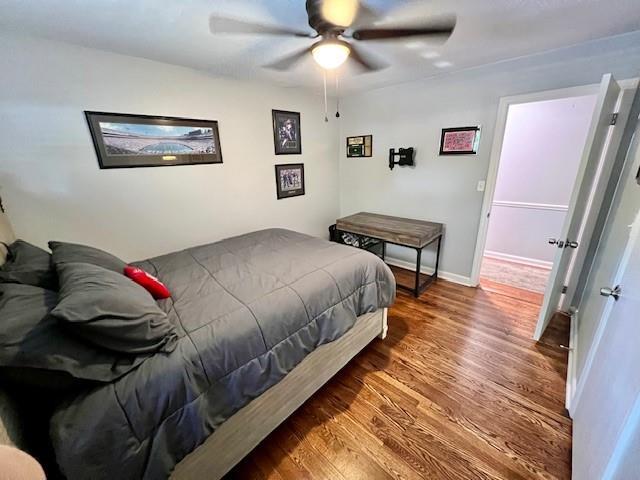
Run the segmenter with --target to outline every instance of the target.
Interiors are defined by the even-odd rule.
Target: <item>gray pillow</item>
[[[122,274],[126,263],[117,257],[100,249],[84,245],[57,241],[51,241],[47,243],[52,252],[53,256],[52,260],[54,265],[73,262],[80,263],[86,263],[99,266]]]
[[[71,262],[56,264],[60,285],[58,305],[50,312],[73,332],[94,344],[112,350],[132,354],[150,353],[158,351],[169,352],[175,349],[178,337],[176,330],[166,315],[158,306],[153,298],[145,289],[122,274],[92,264]]]
[[[148,356],[144,355],[135,356],[116,353],[89,345],[66,332],[56,319],[49,314],[58,301],[58,293],[33,286],[7,283],[0,285],[0,366],[23,369],[25,374],[35,373],[34,369],[49,371],[53,377],[62,372],[66,372],[76,378],[104,382],[113,381],[130,371],[142,362]]]
[[[51,262],[51,254],[48,252],[20,239],[7,246],[8,253],[6,262],[0,269],[0,283],[17,283],[35,286],[52,290],[57,290],[58,286],[57,276]]]

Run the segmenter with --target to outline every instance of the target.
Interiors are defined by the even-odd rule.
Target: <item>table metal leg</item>
[[[420,277],[421,261],[422,251],[421,247],[416,249],[417,253],[417,256],[415,274],[415,279],[414,296],[417,297],[420,295]]]
[[[413,287],[410,287],[398,284],[398,288],[400,288],[411,291],[415,297],[419,297],[420,294],[425,291],[427,287],[437,279],[439,268],[439,263],[441,247],[441,236],[421,248],[415,248],[416,252],[415,282]],[[420,281],[421,268],[422,250],[437,240],[437,245],[435,266],[434,273],[430,275],[429,274],[422,284]]]
[[[437,247],[436,258],[434,275],[437,278],[439,266],[439,262],[441,245],[442,236],[439,236],[437,242]]]

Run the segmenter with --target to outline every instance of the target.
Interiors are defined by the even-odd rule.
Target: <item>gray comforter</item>
[[[352,327],[357,316],[392,304],[395,297],[395,280],[388,267],[373,254],[287,230],[269,229],[139,262],[140,266],[156,276],[168,286],[173,296],[159,303],[179,330],[181,337],[175,352],[150,356],[136,369],[116,381],[81,395],[59,408],[51,420],[51,434],[59,466],[68,479],[158,479],[168,477],[176,463],[202,443],[222,422],[280,380],[318,346],[337,339]]]

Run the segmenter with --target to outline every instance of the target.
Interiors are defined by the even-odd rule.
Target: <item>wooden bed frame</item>
[[[339,339],[319,347],[311,353],[282,380],[245,406],[220,426],[204,443],[184,458],[176,467],[170,478],[174,480],[206,478],[212,480],[220,479],[309,398],[376,337],[385,338],[387,331],[387,308],[359,316],[353,328]],[[15,427],[21,422],[9,401],[3,401],[4,395],[0,390],[0,443],[12,443],[19,447],[25,447],[17,441],[19,434]],[[0,211],[0,241],[11,243],[16,237],[5,214]],[[4,263],[6,250],[0,244],[0,266]]]

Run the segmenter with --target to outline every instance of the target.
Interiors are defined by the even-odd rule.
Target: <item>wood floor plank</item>
[[[407,335],[404,342],[393,352],[410,360],[418,361],[421,368],[435,369],[443,373],[457,373],[470,372],[470,381],[490,375],[494,377],[494,384],[516,393],[524,393],[529,397],[533,397],[536,402],[548,409],[563,414],[564,408],[563,400],[554,395],[558,388],[563,388],[552,376],[555,372],[540,369],[536,370],[525,365],[520,368],[514,368],[512,364],[499,363],[500,357],[496,355],[496,362],[492,364],[491,359],[475,353],[472,345],[465,345],[463,352],[458,349],[447,349],[445,343],[440,344],[430,339],[424,339],[421,344]]]
[[[388,438],[392,434],[396,433],[395,441],[400,444],[404,444],[418,450],[424,449],[426,444],[428,452],[451,471],[448,476],[454,476],[464,478],[472,477],[491,479],[502,478],[487,465],[461,448],[452,448],[452,439],[446,435],[442,435],[438,429],[428,428],[420,421],[419,405],[407,400],[406,396],[397,392],[389,383],[377,383],[363,382],[358,398],[360,402],[365,404],[365,408],[360,410],[362,414],[373,416],[369,422],[363,421],[373,425],[379,436]],[[398,428],[388,428],[388,422]],[[342,383],[342,389],[350,386]]]
[[[476,289],[438,280],[417,299],[404,292],[399,292],[396,303],[389,311],[389,336],[384,340],[375,340],[264,441],[229,474],[228,478],[277,480],[308,479],[364,480],[375,479],[411,480],[418,479],[557,480],[570,478],[571,421],[563,407],[567,357],[567,351],[559,347],[568,343],[568,320],[555,317],[542,343],[535,343],[532,338],[542,297],[487,283]],[[393,268],[398,280],[411,282],[413,273]]]
[[[387,372],[428,399],[424,406],[428,410],[435,412],[456,424],[462,429],[467,429],[475,433],[478,441],[483,442],[489,447],[497,448],[526,465],[538,469],[547,462],[556,461],[564,461],[568,453],[566,449],[548,448],[550,443],[555,445],[559,440],[561,445],[568,440],[558,424],[558,432],[551,428],[545,428],[545,423],[540,422],[540,415],[520,405],[510,405],[507,399],[500,398],[499,395],[487,395],[486,389],[490,384],[475,384],[474,396],[469,395],[460,377],[454,378],[454,384],[447,382],[447,376],[442,374],[436,376],[430,375],[423,383],[422,378],[412,375],[404,361],[394,361],[385,368]],[[537,445],[537,449],[529,451],[531,445]],[[488,396],[492,401],[485,401]]]

